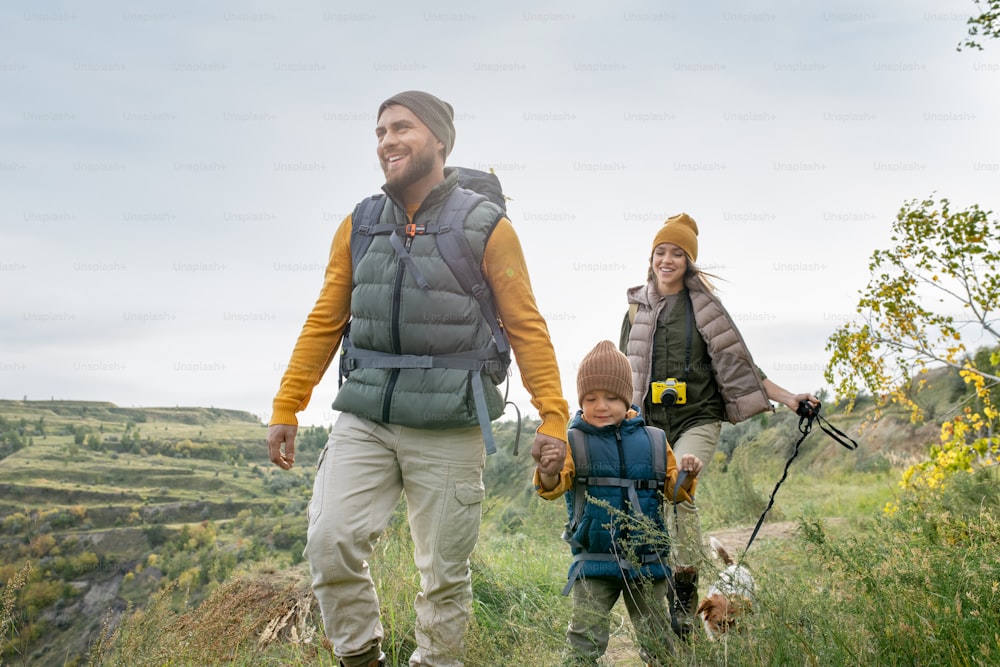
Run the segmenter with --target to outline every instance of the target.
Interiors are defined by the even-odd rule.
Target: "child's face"
[[[603,390],[597,390],[584,395],[581,401],[581,406],[583,418],[586,422],[594,426],[617,425],[623,421],[629,407],[623,399]]]

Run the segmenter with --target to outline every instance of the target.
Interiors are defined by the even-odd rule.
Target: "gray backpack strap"
[[[352,269],[356,269],[361,259],[370,245],[374,235],[382,233],[391,233],[394,227],[393,225],[380,225],[380,218],[385,205],[386,199],[385,195],[375,195],[365,199],[357,205],[352,215],[352,230],[350,244],[352,259]]]
[[[665,484],[667,468],[667,444],[665,432],[659,428],[647,425],[645,429],[650,442],[651,452],[655,473],[661,492]]]
[[[421,272],[406,248],[405,243],[402,239],[403,235],[403,229],[397,227],[389,235],[390,245],[396,253],[399,258],[407,268],[417,284],[423,290],[429,289],[429,285]]]
[[[391,233],[392,225],[380,225],[380,219],[386,200],[385,194],[371,196],[358,203],[352,214],[352,229],[350,239],[350,247],[352,263],[352,283],[353,274],[370,245],[374,236],[379,233]],[[341,357],[338,370],[338,387],[342,386],[349,373],[350,352],[354,349],[350,342],[350,321],[343,332],[341,344]]]
[[[589,455],[586,445],[586,435],[578,429],[572,428],[568,430],[568,442],[575,466],[574,485],[574,501],[573,514],[567,522],[562,537],[572,547],[582,549],[582,546],[573,539],[573,535],[582,517],[587,500],[587,485],[591,470]],[[568,595],[579,576],[584,564],[583,560],[575,558],[569,574],[567,583],[562,592],[563,595]]]
[[[566,527],[565,539],[569,542],[573,532],[580,523],[587,500],[587,486],[591,470],[589,455],[586,445],[586,435],[578,429],[572,428],[568,430],[568,439],[575,467],[574,484],[574,508],[573,515]]]
[[[510,356],[510,345],[506,333],[501,326],[493,299],[489,296],[488,287],[480,266],[476,264],[472,250],[464,231],[464,223],[471,211],[482,202],[488,200],[485,196],[459,186],[450,194],[439,215],[437,232],[435,238],[439,252],[464,291],[475,298],[486,321],[491,329],[498,355],[503,359],[503,375],[507,372]],[[488,453],[494,453],[496,449],[480,374],[470,371],[470,381],[478,417]],[[498,382],[503,378],[493,377],[494,382]]]
[[[439,251],[463,289],[474,297],[479,305],[484,317],[490,326],[500,355],[510,354],[509,341],[501,326],[494,302],[488,295],[488,288],[480,266],[476,265],[469,241],[463,232],[464,222],[471,210],[481,202],[488,200],[485,196],[463,188],[456,188],[449,197],[443,208],[439,219],[436,240]]]

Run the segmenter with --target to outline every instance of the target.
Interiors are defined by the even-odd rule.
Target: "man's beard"
[[[432,172],[435,162],[434,146],[429,142],[425,149],[417,153],[411,153],[409,163],[402,173],[396,174],[391,180],[387,177],[385,187],[393,195],[400,196],[406,189]]]

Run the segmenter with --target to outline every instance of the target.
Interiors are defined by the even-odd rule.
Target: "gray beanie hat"
[[[377,116],[380,117],[382,113],[389,105],[400,105],[408,109],[421,120],[444,145],[446,158],[450,153],[455,143],[454,111],[451,105],[428,93],[420,91],[407,91],[396,94],[384,101],[379,107]]]

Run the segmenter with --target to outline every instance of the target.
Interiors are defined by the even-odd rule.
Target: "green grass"
[[[753,614],[743,619],[741,629],[714,643],[699,634],[678,658],[677,664],[752,666],[795,664],[816,665],[866,664],[881,665],[992,665],[1000,661],[1000,595],[996,583],[1000,578],[996,546],[1000,536],[995,470],[991,473],[956,479],[954,486],[939,498],[906,500],[896,516],[874,515],[856,523],[829,525],[821,518],[800,519],[798,532],[787,540],[759,542],[746,557],[759,587]],[[568,561],[567,550],[549,533],[562,514],[539,508],[528,513],[527,531],[508,533],[493,525],[480,543],[473,558],[474,622],[468,636],[468,666],[559,664],[569,612],[569,600],[559,595]],[[384,608],[388,665],[405,665],[412,648],[412,600],[417,590],[408,537],[401,514],[382,540],[372,566]],[[143,616],[127,621],[115,646],[149,659],[91,664],[161,665],[166,646],[176,646],[178,618],[199,618],[226,606],[222,600],[209,600],[199,609],[175,612],[165,607]],[[245,623],[225,626],[226,641],[211,651],[232,650],[233,664],[331,664],[319,638],[310,646],[279,643],[260,650],[244,628],[258,617],[251,606]],[[606,656],[605,665],[638,665],[630,630],[626,621],[613,641],[615,652]],[[276,575],[259,571],[239,584],[218,588],[217,596],[247,599],[245,588],[256,589]],[[200,653],[173,650],[171,664],[222,664],[203,661],[205,655],[217,655],[196,642]],[[306,574],[284,571],[284,578],[303,586]],[[311,622],[320,627],[314,609]]]
[[[47,406],[44,435],[5,459],[0,467],[0,558],[0,582],[4,582],[4,614],[0,619],[3,664],[64,665],[333,665],[315,603],[298,608],[281,624],[296,602],[312,601],[306,565],[300,562],[313,466],[302,462],[289,474],[267,463],[261,425],[226,414],[192,408],[170,411],[120,413],[111,404]],[[700,636],[676,662],[683,665],[870,664],[1000,665],[1000,611],[996,473],[959,477],[936,497],[902,496],[897,484],[900,468],[874,435],[861,437],[862,449],[851,453],[814,430],[791,467],[765,523],[784,521],[798,526],[790,535],[757,540],[745,557],[760,587],[754,614],[724,642],[712,643]],[[482,536],[472,558],[475,615],[468,634],[468,667],[559,665],[571,601],[562,595],[570,552],[559,536],[565,519],[565,503],[540,501],[530,491],[531,457],[510,455],[510,425],[498,426],[500,452],[488,460]],[[753,527],[780,475],[797,432],[787,415],[758,422],[738,444],[731,460],[714,463],[697,491],[705,531]],[[402,504],[370,564],[382,604],[389,666],[404,665],[413,648],[414,604],[418,583]],[[130,420],[145,438],[159,427],[166,435],[158,442],[224,445],[226,456],[220,460],[90,449],[62,431],[84,423],[96,432],[124,434]],[[640,663],[624,609],[615,608],[615,635],[604,665],[634,667]],[[85,592],[108,585],[118,605],[128,601],[132,608],[100,634],[109,604],[85,617],[79,616]],[[9,421],[23,412],[29,437],[42,407],[0,403],[0,415]],[[895,452],[926,446],[904,440],[909,429],[889,424],[880,429]],[[901,507],[894,516],[881,511],[888,500]],[[270,626],[272,639],[259,640]]]

